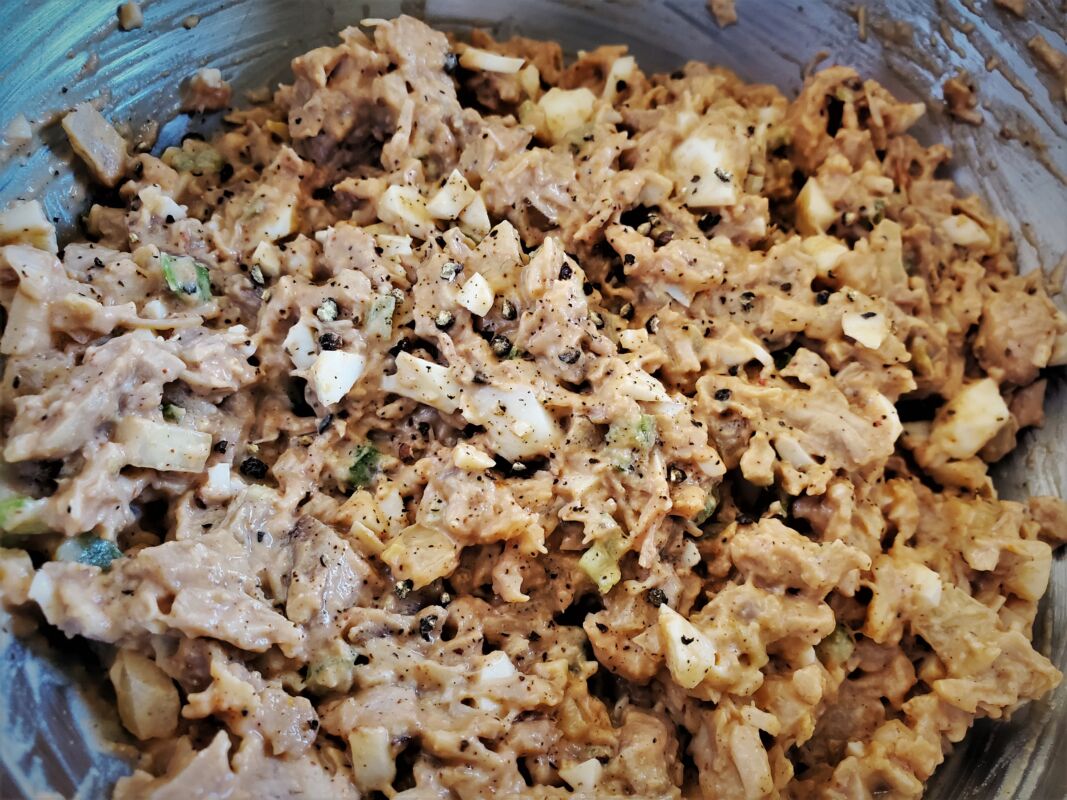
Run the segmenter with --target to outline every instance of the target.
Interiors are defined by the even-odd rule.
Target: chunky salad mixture
[[[62,247],[35,200],[13,206],[0,217],[3,329],[3,605],[103,647],[121,721],[142,746],[139,767],[116,787],[116,798],[470,798],[497,797],[918,798],[932,772],[978,717],[1003,718],[1062,679],[1029,639],[1055,546],[1067,539],[1067,506],[1052,497],[999,501],[987,467],[1013,449],[1019,430],[1042,423],[1043,368],[1067,362],[1067,324],[1035,274],[1018,276],[1007,226],[937,173],[950,154],[906,134],[923,112],[841,66],[814,75],[796,100],[703,64],[646,76],[623,47],[601,47],[566,65],[558,44],[475,34],[464,44],[403,17],[372,21],[293,61],[294,81],[257,106],[228,113],[220,136],[136,156],[96,108],[80,105],[63,121],[75,150],[113,199],[87,212],[88,240]],[[226,106],[230,87],[208,72],[193,82],[190,108]]]

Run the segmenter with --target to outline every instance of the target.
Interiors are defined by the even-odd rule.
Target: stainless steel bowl
[[[1024,44],[1038,32],[1063,51],[1065,30],[1063,0],[1030,0],[1027,20],[1017,19],[987,0],[898,0],[867,4],[866,39],[861,38],[852,0],[821,3],[804,0],[738,0],[741,23],[720,31],[700,0],[526,0],[512,3],[465,0],[414,0],[363,2],[343,0],[146,0],[144,28],[129,32],[117,31],[115,1],[90,3],[56,0],[27,3],[8,0],[0,5],[0,131],[18,111],[43,125],[31,155],[0,160],[0,206],[18,197],[38,196],[66,230],[86,204],[83,176],[52,119],[73,103],[102,95],[108,116],[136,127],[148,120],[161,121],[163,144],[207,123],[177,115],[177,83],[202,65],[218,66],[238,90],[272,84],[286,76],[290,57],[332,40],[336,31],[365,17],[412,13],[450,31],[476,26],[558,40],[571,52],[605,43],[627,43],[646,69],[669,69],[690,58],[721,63],[749,80],[774,83],[789,92],[799,88],[803,68],[825,51],[825,62],[853,65],[902,96],[929,101],[931,113],[917,131],[922,139],[947,143],[955,150],[954,177],[963,189],[981,194],[1014,227],[1023,269],[1052,268],[1067,251],[1067,120],[1062,91]],[[0,632],[0,798],[31,797],[50,790],[64,797],[100,798],[130,766],[102,742],[121,735],[96,686],[101,676],[89,648],[54,637],[19,640]],[[1020,711],[1009,723],[979,723],[935,776],[928,797],[960,800],[1067,798],[1067,683],[1051,696]],[[1063,374],[1051,375],[1047,426],[1024,436],[1020,449],[997,470],[999,488],[1009,498],[1041,493],[1067,495],[1067,393]],[[1067,562],[1062,553],[1054,561],[1052,583],[1035,628],[1036,645],[1062,669],[1067,669]],[[977,82],[984,124],[977,128],[949,120],[941,110],[941,83],[959,68],[968,69]],[[181,24],[190,13],[201,18],[191,31]]]

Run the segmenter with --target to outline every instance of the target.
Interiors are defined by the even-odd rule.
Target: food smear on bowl
[[[0,603],[9,612],[99,643],[121,721],[143,754],[113,796],[598,796],[752,798],[852,797],[885,791],[917,799],[947,750],[979,718],[1001,719],[1056,686],[1063,676],[1029,641],[1055,547],[1067,540],[1067,504],[1053,497],[1000,501],[987,469],[1013,449],[1020,430],[1041,424],[1047,369],[1067,362],[1067,319],[1051,304],[1039,275],[1018,276],[1008,226],[937,173],[949,154],[906,133],[925,111],[840,65],[811,75],[796,100],[703,63],[649,76],[623,46],[598,47],[567,64],[558,44],[475,33],[463,43],[405,16],[342,31],[341,41],[293,60],[293,80],[246,110],[227,111],[222,133],[136,156],[97,108],[79,105],[63,124],[92,177],[116,191],[85,214],[86,241],[59,242],[41,204],[32,199],[0,212],[5,416],[0,491]],[[218,72],[199,73],[197,111],[227,107],[231,91]]]

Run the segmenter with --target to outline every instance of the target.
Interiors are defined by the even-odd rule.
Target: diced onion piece
[[[461,469],[472,472],[481,471],[494,466],[495,460],[491,456],[475,446],[465,443],[458,443],[453,451],[452,458],[454,464]]]
[[[458,220],[460,229],[470,237],[479,241],[491,231],[491,223],[485,203],[480,195],[475,195],[474,199],[470,202],[460,215]]]
[[[486,279],[479,273],[474,273],[464,283],[458,295],[458,303],[472,313],[478,316],[483,316],[489,313],[493,305],[495,298],[494,292]]]
[[[812,236],[824,233],[837,218],[837,213],[815,178],[809,178],[797,196],[796,207],[796,225],[799,232],[806,236]]]
[[[179,694],[170,677],[153,661],[130,650],[120,649],[109,672],[109,677],[115,690],[119,715],[123,724],[133,735],[142,740],[165,737],[171,735],[177,727],[180,704]]]
[[[672,167],[677,175],[677,184],[686,206],[699,208],[731,206],[737,203],[739,198],[739,187],[736,172],[738,166],[730,155],[730,149],[719,138],[705,134],[693,134],[676,147],[671,154]]]
[[[298,322],[291,326],[283,343],[283,347],[289,355],[294,367],[301,370],[309,368],[315,360],[316,346],[313,332],[309,326],[302,322]]]
[[[416,188],[411,186],[391,185],[378,200],[377,212],[379,219],[398,228],[403,233],[419,239],[427,239],[436,228],[434,220],[427,210],[426,204]]]
[[[944,218],[939,225],[941,233],[955,245],[969,247],[973,246],[984,247],[991,245],[991,240],[987,232],[972,218],[963,214],[957,214]]]
[[[365,359],[361,355],[341,350],[324,350],[318,354],[308,371],[308,382],[313,388],[320,403],[327,406],[335,404],[345,397],[362,375],[365,367]]]
[[[15,203],[0,213],[0,246],[17,243],[25,244],[54,254],[58,253],[58,248],[55,229],[38,200],[30,200]]]
[[[847,312],[842,317],[842,329],[845,335],[853,339],[868,349],[877,350],[889,335],[888,319],[883,314],[876,312]]]
[[[418,589],[441,577],[449,576],[458,565],[460,547],[446,534],[438,529],[416,524],[404,529],[380,554],[381,560],[388,565],[397,580],[411,580],[414,589]]]
[[[109,122],[91,104],[83,103],[78,105],[62,119],[61,124],[76,154],[86,163],[96,180],[109,187],[116,185],[124,173],[127,156],[127,143]]]
[[[541,403],[532,388],[522,386],[506,389],[489,386],[483,386],[470,393],[463,415],[469,422],[486,426],[493,448],[505,458],[514,461],[548,452],[558,443],[560,431],[556,422]]]
[[[462,211],[474,198],[476,193],[461,173],[457,170],[453,170],[443,185],[434,195],[426,205],[426,209],[431,216],[438,219],[456,219]]]
[[[524,63],[524,58],[510,57],[474,47],[466,47],[459,57],[459,64],[467,69],[508,74],[517,73],[522,67]]]
[[[814,259],[817,273],[823,276],[827,275],[838,263],[842,257],[849,252],[849,248],[835,237],[823,235],[817,235],[804,238],[800,248]]]
[[[351,756],[353,781],[360,792],[367,794],[374,792],[392,792],[392,784],[396,776],[395,762],[391,749],[391,736],[385,727],[361,727],[352,731],[347,735]]]
[[[124,447],[126,458],[125,463],[132,466],[149,468],[164,471],[199,472],[203,469],[211,449],[212,438],[210,434],[169,424],[159,423],[139,417],[126,417],[117,424],[114,440]]]
[[[1010,417],[1010,412],[1000,393],[997,383],[990,377],[967,385],[941,408],[936,418],[930,438],[931,445],[954,459],[964,459],[972,457],[993,438]]]
[[[397,373],[382,377],[381,385],[383,390],[415,400],[448,413],[456,411],[459,406],[460,388],[452,378],[448,368],[401,351],[396,357]]]
[[[677,612],[664,603],[659,608],[658,624],[661,642],[664,648],[667,666],[675,683],[686,689],[691,689],[700,684],[711,669],[715,666],[716,654],[713,644],[707,636]]]
[[[569,90],[553,87],[540,98],[537,104],[544,114],[546,125],[553,141],[561,141],[568,132],[588,122],[592,116],[596,98],[590,90],[584,87]]]

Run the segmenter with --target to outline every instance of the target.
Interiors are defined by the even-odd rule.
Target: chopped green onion
[[[58,547],[56,553],[56,559],[62,561],[70,561],[95,566],[106,571],[114,560],[123,556],[121,552],[113,542],[86,533],[67,540]]]
[[[816,647],[816,653],[820,661],[825,665],[842,664],[850,658],[854,650],[854,641],[850,630],[845,626],[839,623],[831,634],[821,641]]]
[[[160,257],[161,267],[164,279],[169,289],[184,299],[194,302],[208,302],[211,298],[210,274],[207,267],[188,256],[176,256],[161,252]]]
[[[349,469],[349,482],[355,488],[364,488],[370,484],[378,471],[381,455],[379,451],[371,444],[359,445],[354,454],[353,462]]]

